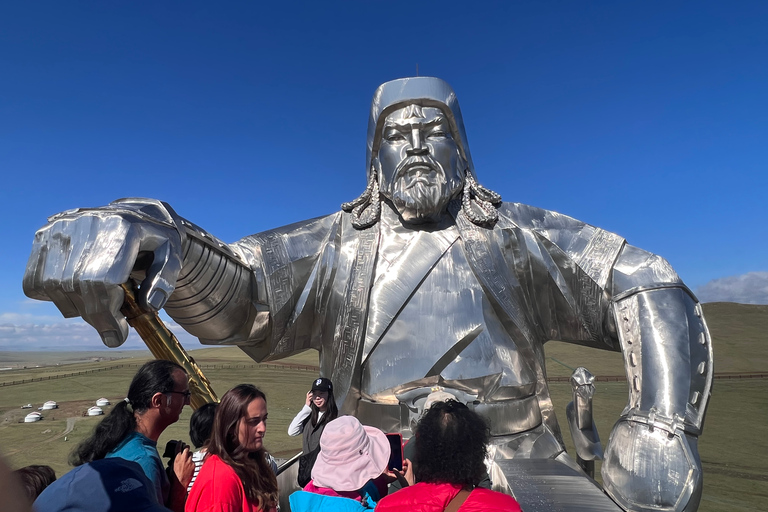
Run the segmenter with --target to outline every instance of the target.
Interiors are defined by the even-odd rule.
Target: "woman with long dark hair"
[[[311,471],[320,449],[320,438],[326,424],[338,417],[338,411],[333,392],[333,384],[328,378],[317,378],[313,383],[311,390],[307,393],[305,405],[292,421],[288,429],[288,435],[293,436],[303,435],[302,446],[303,454],[299,461],[298,484],[303,488],[311,478]]]
[[[267,461],[263,441],[266,430],[267,412],[266,395],[253,385],[241,384],[228,391],[222,398],[215,415],[211,437],[207,446],[208,454],[187,499],[186,512],[216,511],[237,512],[274,512],[278,499],[277,480]]]
[[[187,374],[179,364],[165,360],[154,360],[144,364],[133,377],[126,398],[115,405],[110,413],[94,428],[91,436],[82,441],[70,455],[69,461],[74,467],[104,458],[117,457],[137,462],[141,466],[149,480],[154,484],[158,502],[175,510],[182,510],[188,484],[194,470],[188,448],[183,446],[174,460],[174,468],[172,481],[168,478],[157,450],[157,441],[162,432],[171,424],[177,421],[184,405],[188,404],[190,395]]]

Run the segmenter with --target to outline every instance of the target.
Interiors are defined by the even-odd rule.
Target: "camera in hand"
[[[183,442],[179,440],[171,440],[166,443],[165,449],[163,454],[163,458],[170,458],[172,462],[174,460],[178,452],[178,445]]]

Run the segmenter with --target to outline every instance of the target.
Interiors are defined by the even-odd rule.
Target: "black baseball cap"
[[[325,378],[321,377],[314,381],[312,386],[311,391],[320,391],[333,392],[333,385],[330,379]]]

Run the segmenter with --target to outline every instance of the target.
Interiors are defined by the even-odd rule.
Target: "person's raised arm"
[[[305,419],[308,418],[311,413],[311,408],[310,404],[311,402],[312,392],[308,391],[306,397],[305,404],[291,422],[288,428],[288,436],[299,436],[303,431],[303,424]]]

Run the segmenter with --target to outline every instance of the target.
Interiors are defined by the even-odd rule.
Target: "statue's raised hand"
[[[106,345],[112,347],[121,346],[128,334],[128,325],[120,310],[125,295],[121,287],[135,271],[143,277],[137,299],[141,305],[155,311],[161,309],[174,290],[183,259],[184,232],[181,226],[181,220],[167,204],[151,199],[130,198],[116,201],[100,208],[71,210],[52,216],[46,226],[37,231],[23,281],[24,293],[31,298],[52,301],[65,317],[80,316],[97,330]]]

